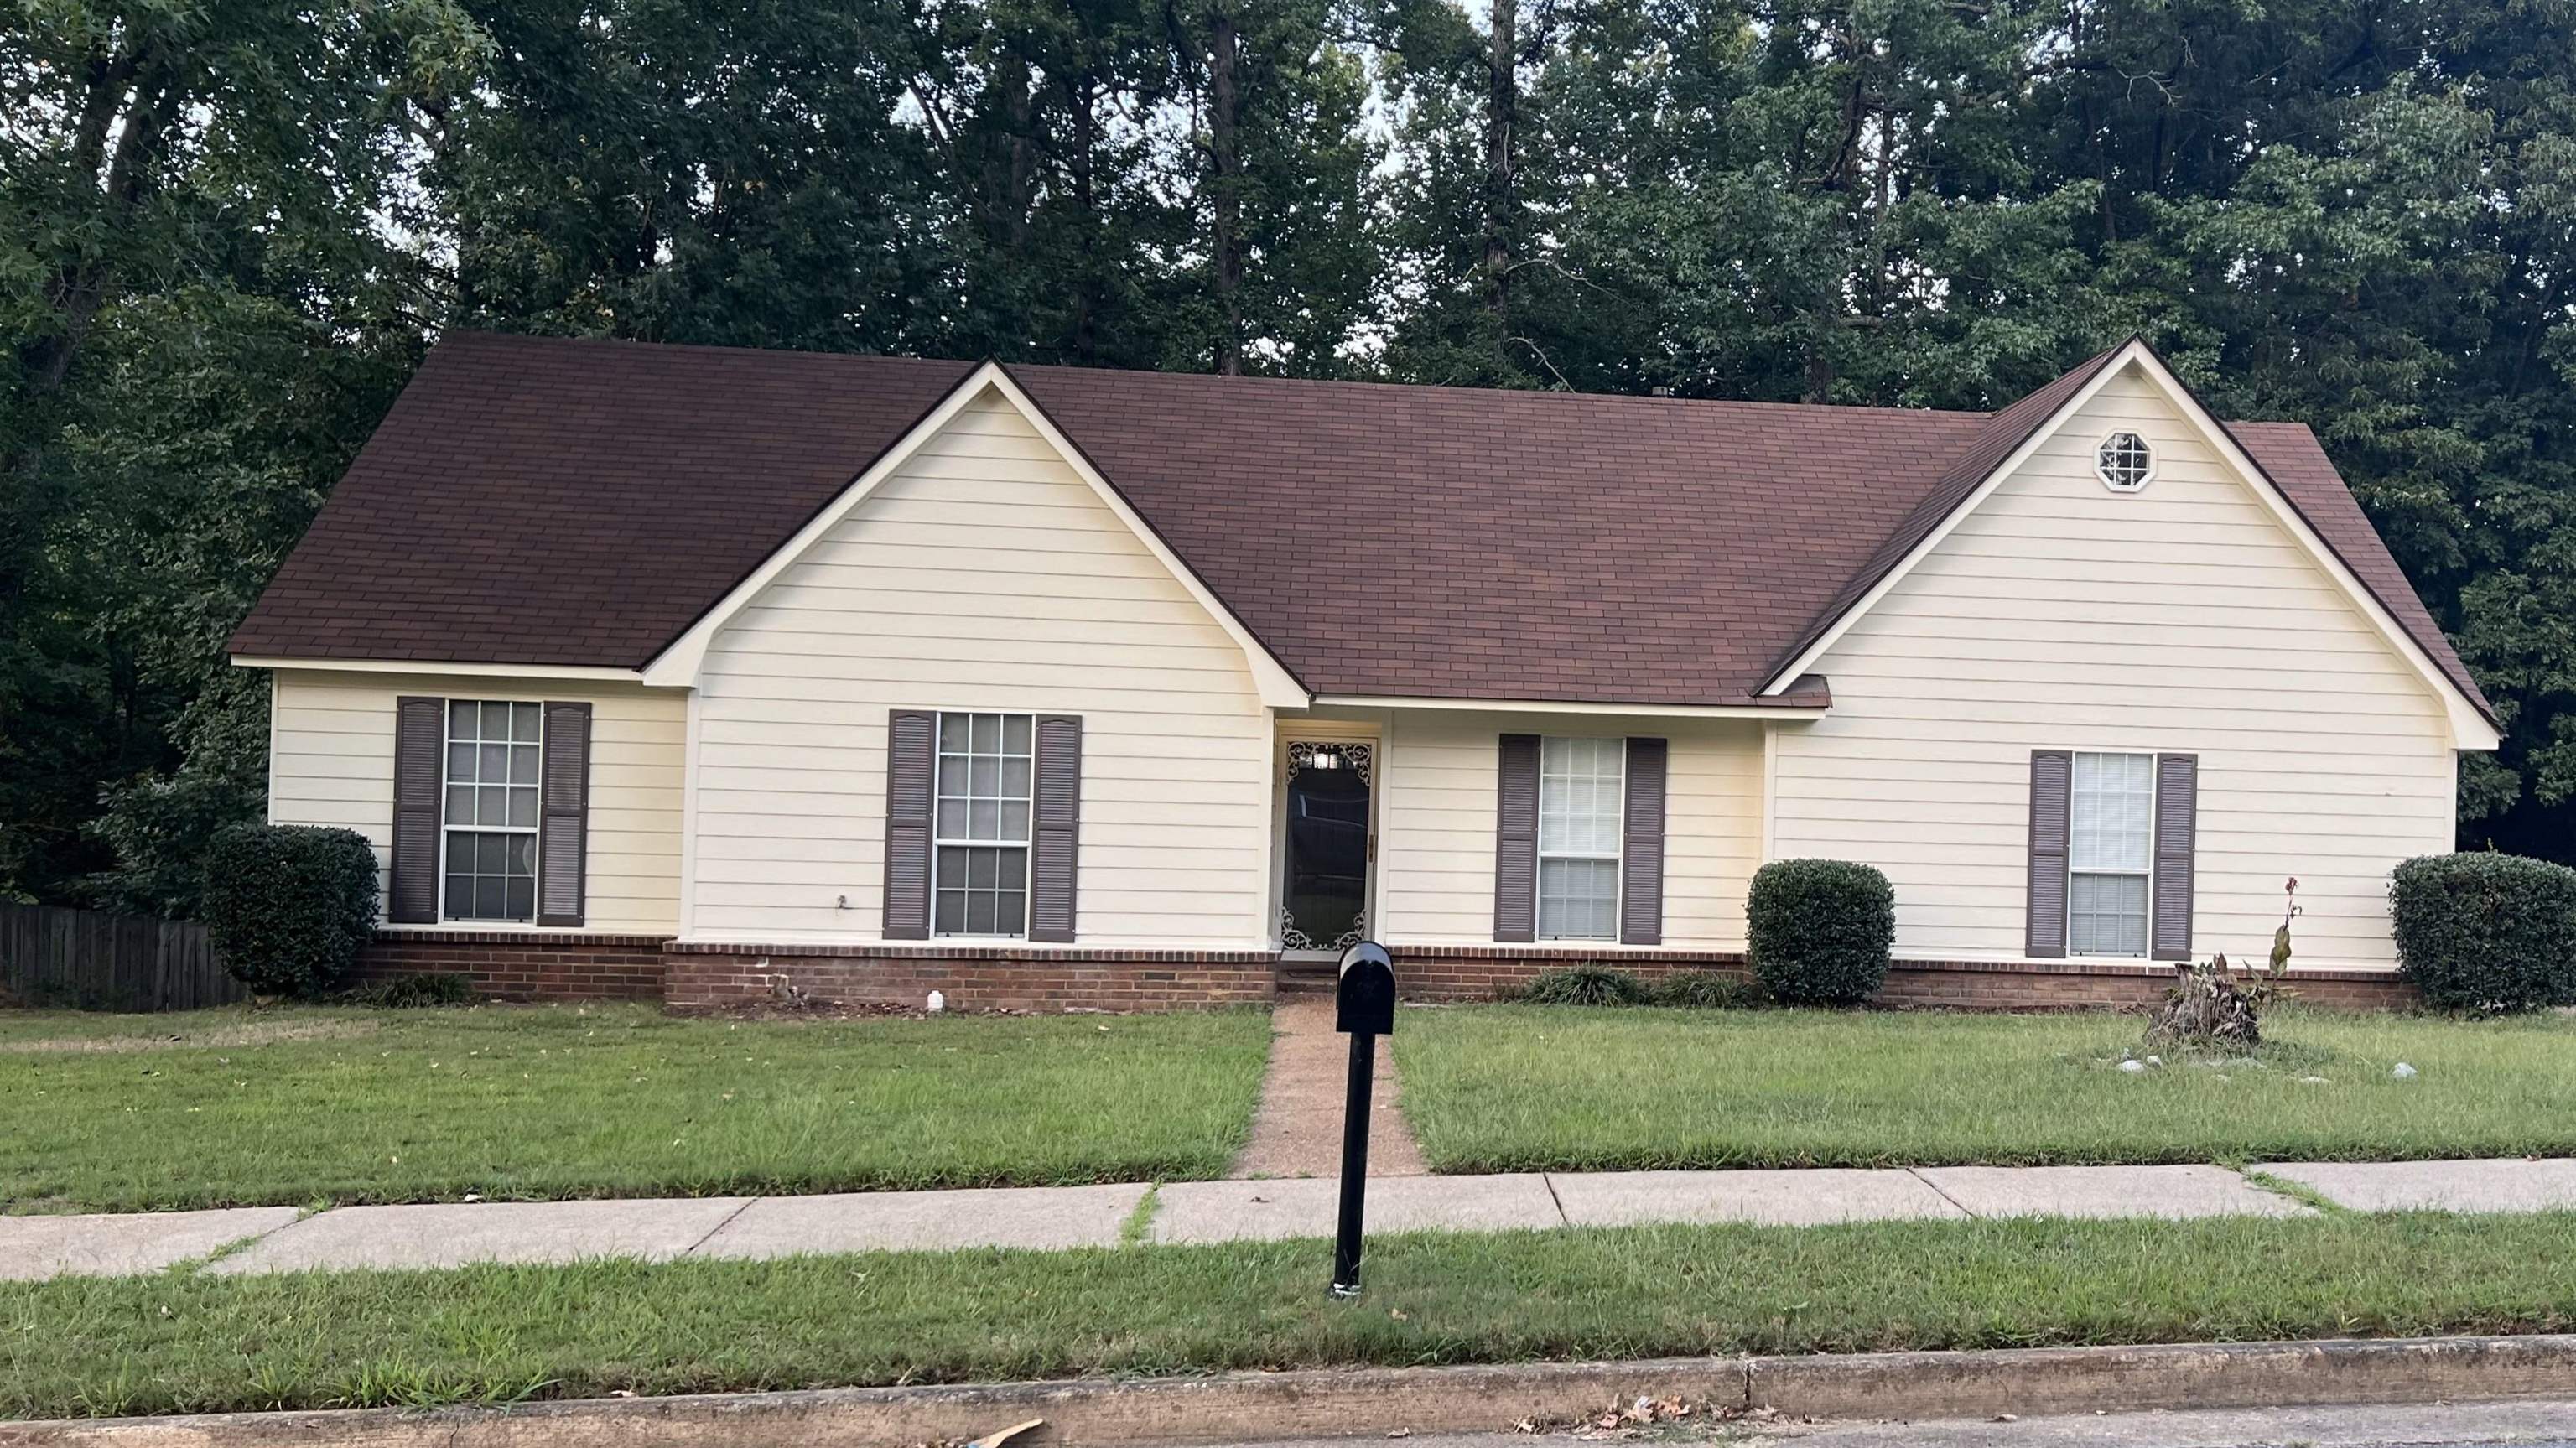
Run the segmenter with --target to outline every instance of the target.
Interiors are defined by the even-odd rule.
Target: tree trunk
[[[1213,283],[1217,296],[1220,328],[1214,351],[1215,371],[1221,375],[1240,375],[1242,368],[1242,303],[1243,247],[1240,222],[1240,105],[1236,73],[1239,39],[1234,19],[1225,5],[1218,5],[1211,18],[1210,101],[1211,252]]]
[[[104,204],[104,225],[111,234],[120,230],[157,185],[156,163],[167,132],[181,110],[178,78],[154,59],[149,43],[113,60],[96,56],[88,69],[89,93],[83,102],[72,154],[84,177],[93,178]],[[69,262],[44,283],[45,301],[58,319],[56,327],[21,344],[18,357],[27,399],[42,398],[61,388],[99,310],[118,281],[107,262]]]
[[[1506,324],[1514,215],[1514,132],[1517,120],[1517,0],[1493,0],[1490,39],[1488,114],[1486,120],[1486,160],[1484,262],[1487,307],[1499,323]]]
[[[1095,361],[1095,300],[1099,285],[1096,256],[1099,224],[1095,188],[1097,87],[1092,72],[1085,70],[1074,75],[1070,89],[1072,101],[1071,178],[1079,248],[1079,265],[1071,343],[1072,359],[1085,366]]]

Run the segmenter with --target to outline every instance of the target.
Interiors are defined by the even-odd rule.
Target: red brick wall
[[[512,1000],[661,999],[676,1007],[699,1008],[770,1002],[791,985],[813,1002],[921,1005],[933,989],[958,1010],[1157,1010],[1269,1001],[1275,991],[1275,958],[1260,951],[1123,950],[1094,947],[805,946],[675,945],[653,936],[565,935],[440,930],[383,932],[361,957],[361,979],[430,972],[463,973],[482,994]],[[2061,963],[1897,962],[1877,1002],[1892,1007],[2022,1011],[2137,1008],[2159,1001],[2173,978],[2170,966]],[[1556,947],[1400,946],[1395,948],[1401,991],[1415,1000],[1491,1000],[1546,969],[1598,961],[1646,978],[1693,969],[1746,975],[1741,953],[1680,950],[1615,955]],[[2417,1003],[2414,988],[2388,974],[2352,970],[2294,971],[2292,992],[2311,1004],[2346,1009],[2390,1009]]]
[[[2070,964],[2062,962],[1897,962],[1876,1001],[1889,1006],[1990,1010],[2135,1009],[2160,1003],[2176,978],[2171,964]],[[2421,1003],[2413,986],[2390,973],[2345,969],[2293,970],[2285,987],[2294,998],[2321,1007],[2343,1009],[2398,1009]]]
[[[2174,978],[2170,965],[1896,961],[1875,1003],[1890,1007],[2018,1011],[2139,1008],[2160,1002]],[[1709,970],[1739,978],[1749,973],[1740,952],[1659,951],[1651,955],[1609,954],[1552,947],[1395,947],[1399,983],[1406,998],[1422,1000],[1490,1000],[1546,969],[1597,962],[1649,979],[1680,970]],[[2414,987],[2390,974],[2353,970],[2293,971],[2289,988],[2298,999],[2321,1006],[2350,1009],[2395,1009],[2419,1003]]]
[[[447,973],[468,976],[478,993],[499,999],[528,1001],[655,1000],[663,996],[664,937],[646,936],[437,930],[381,932],[361,953],[358,975],[363,980],[414,974]]]
[[[1648,979],[1685,970],[1708,970],[1739,977],[1747,975],[1741,952],[1669,950],[1649,955],[1610,955],[1560,947],[1392,946],[1400,994],[1412,1000],[1453,1001],[1493,999],[1549,969],[1599,963]]]
[[[817,1002],[922,1005],[930,991],[939,990],[952,1010],[1059,1010],[1071,1007],[1113,1010],[1157,1010],[1269,1001],[1275,989],[1275,956],[1265,951],[1118,950],[1103,948],[982,948],[886,946],[772,948],[674,944],[666,955],[665,1000],[674,1008],[699,1008],[773,1001],[790,985]]]

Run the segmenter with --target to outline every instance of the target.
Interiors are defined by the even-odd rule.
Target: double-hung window
[[[1625,740],[1617,738],[1547,738],[1540,746],[1536,935],[1542,939],[1614,939],[1618,937]]]
[[[541,705],[531,702],[450,700],[447,709],[443,842],[444,919],[533,922],[535,914],[540,800]]]
[[[2149,905],[2154,866],[2155,755],[2081,752],[2072,755],[2068,824],[2068,951],[2077,956],[2147,956],[2149,949]]]
[[[935,828],[934,931],[937,935],[1022,936],[1026,931],[1034,755],[1032,714],[942,712],[938,719]]]

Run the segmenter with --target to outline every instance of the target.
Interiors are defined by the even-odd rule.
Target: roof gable
[[[643,679],[648,685],[685,686],[694,684],[709,643],[742,609],[827,535],[977,399],[989,393],[1019,412],[1244,652],[1262,701],[1275,707],[1302,707],[1311,701],[1310,692],[1161,539],[1112,484],[1102,477],[1000,366],[988,362],[973,370],[852,482],[810,516],[799,530],[706,610],[644,668]]]
[[[1775,693],[1821,665],[1835,642],[1884,597],[1950,533],[2115,377],[2133,373],[2143,378],[2202,439],[2444,705],[2458,748],[2490,749],[2497,745],[2494,713],[2308,431],[2297,424],[2250,424],[2296,484],[2295,492],[2245,448],[2237,432],[2217,419],[2142,339],[2134,339],[2084,364],[1995,418],[1979,441],[1838,595],[1840,606],[1820,619],[1776,666],[1765,693]],[[2354,570],[2347,554],[2372,565],[2369,577]]]

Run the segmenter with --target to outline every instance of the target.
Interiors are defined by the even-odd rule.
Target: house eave
[[[1830,709],[1830,701],[1803,693],[1755,703],[1731,703],[1710,705],[1623,701],[1601,701],[1336,694],[1318,694],[1312,703],[1315,709],[1420,710],[1555,714],[1667,718],[1754,719],[1800,722],[1823,718]]]
[[[649,682],[642,670],[603,666],[413,659],[381,659],[234,654],[228,657],[233,667],[302,671],[384,673],[643,684]]]

